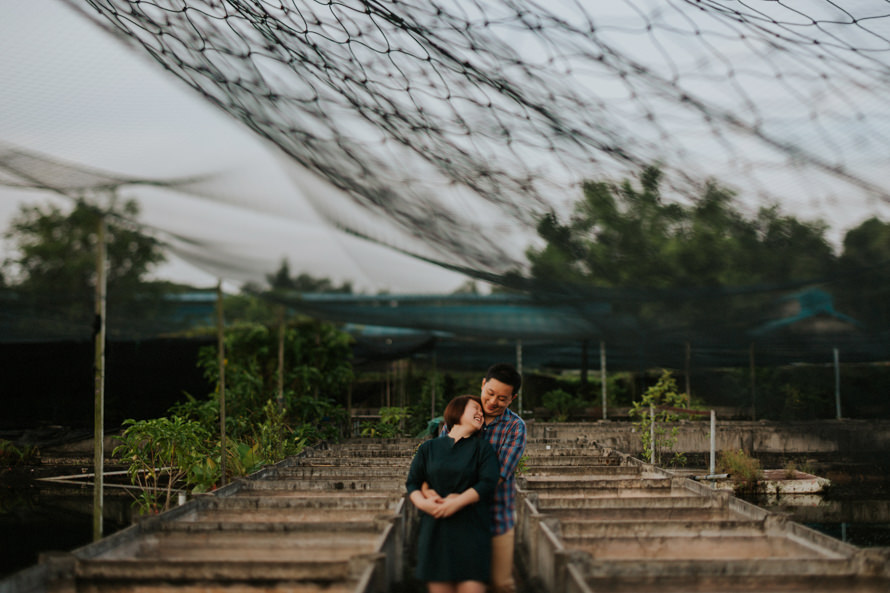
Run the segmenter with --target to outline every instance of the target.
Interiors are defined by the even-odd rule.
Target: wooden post
[[[756,420],[756,378],[754,350],[754,343],[752,342],[749,347],[750,382],[751,400],[751,421]]]
[[[520,376],[522,376],[522,342],[520,338],[516,343],[516,369]],[[521,387],[518,396],[518,408],[517,413],[522,414],[523,410],[522,391]]]
[[[656,464],[656,456],[655,433],[656,435],[655,426],[655,410],[654,405],[650,404],[649,412],[650,416],[650,463]]]
[[[284,347],[286,327],[285,324],[285,308],[283,305],[278,308],[278,369],[277,400],[280,411],[284,411],[285,406],[284,399]]]
[[[589,356],[589,341],[585,339],[581,343],[581,358],[580,381],[580,396],[585,399],[588,397],[588,378]]]
[[[100,213],[97,228],[96,276],[94,311],[95,309],[94,326],[94,469],[93,516],[93,541],[100,540],[103,534],[104,490],[104,406],[105,382],[106,300],[107,302],[106,224],[104,214]]]
[[[840,392],[840,380],[839,357],[839,351],[836,346],[833,350],[834,359],[835,381],[836,418],[839,420],[842,418]]]
[[[691,370],[691,345],[688,340],[685,344],[685,389],[686,407],[689,408],[691,401],[691,380],[690,376]]]
[[[431,393],[431,407],[430,409],[431,413],[430,420],[434,419],[436,415],[437,381],[437,360],[436,351],[434,350],[432,354],[432,367],[433,371],[432,376],[432,382],[430,391]]]
[[[227,456],[226,443],[226,421],[225,398],[225,366],[224,319],[222,281],[220,278],[217,287],[217,333],[218,355],[219,391],[220,438],[221,460],[221,473],[220,486],[226,485],[226,460]]]

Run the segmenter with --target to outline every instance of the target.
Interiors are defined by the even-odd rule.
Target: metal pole
[[[602,419],[607,420],[607,385],[606,374],[607,376],[606,367],[606,350],[605,341],[600,341],[600,359],[601,381],[602,403]]]
[[[218,355],[219,389],[220,438],[221,460],[221,473],[220,486],[226,485],[226,460],[227,456],[226,441],[226,428],[225,391],[225,357],[224,334],[224,318],[222,284],[222,280],[219,279],[217,287],[217,333]]]
[[[431,420],[436,417],[437,380],[437,364],[436,353],[434,350],[433,353],[432,359],[433,365],[433,369],[431,390]]]
[[[100,213],[97,229],[97,238],[94,335],[94,469],[95,477],[93,497],[93,541],[101,539],[103,532],[104,486],[104,415],[106,316],[107,287],[106,260],[106,223],[104,214]]]
[[[715,475],[716,457],[716,419],[715,410],[710,410],[710,452],[709,475]]]
[[[516,365],[517,371],[522,377],[522,342],[520,338],[516,343]],[[518,396],[518,412],[522,415],[523,407],[522,396],[522,392],[521,387]]]
[[[835,388],[836,410],[836,419],[842,419],[840,392],[840,380],[839,357],[839,351],[837,347],[833,348],[835,375]]]

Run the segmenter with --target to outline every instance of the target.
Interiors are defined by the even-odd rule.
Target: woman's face
[[[484,421],[484,418],[481,406],[475,400],[469,400],[461,417],[460,424],[472,429],[474,431],[481,429]]]

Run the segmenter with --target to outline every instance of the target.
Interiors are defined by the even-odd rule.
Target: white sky
[[[145,178],[175,178],[202,175],[222,175],[227,194],[250,193],[254,205],[266,204],[267,214],[209,205],[208,201],[144,189],[127,189],[122,195],[139,199],[145,222],[158,229],[216,242],[225,237],[216,254],[221,266],[205,261],[198,268],[171,254],[169,263],[156,270],[156,276],[201,286],[213,285],[221,275],[231,289],[248,280],[263,282],[270,261],[274,269],[285,255],[294,274],[305,272],[339,282],[351,281],[356,289],[372,292],[451,292],[467,278],[328,229],[305,201],[293,199],[300,193],[282,167],[279,153],[249,130],[210,104],[145,56],[139,56],[62,3],[52,0],[0,0],[0,141],[72,164],[114,174]],[[5,231],[20,202],[39,203],[60,199],[49,193],[0,187],[0,229]],[[249,273],[225,271],[229,263],[243,264],[246,259]],[[9,243],[4,242],[2,256],[8,256]]]

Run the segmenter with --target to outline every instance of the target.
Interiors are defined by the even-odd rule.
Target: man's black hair
[[[505,384],[512,386],[513,390],[513,395],[517,394],[521,388],[522,378],[520,374],[513,365],[506,363],[498,363],[491,366],[486,373],[484,380],[495,379]]]

